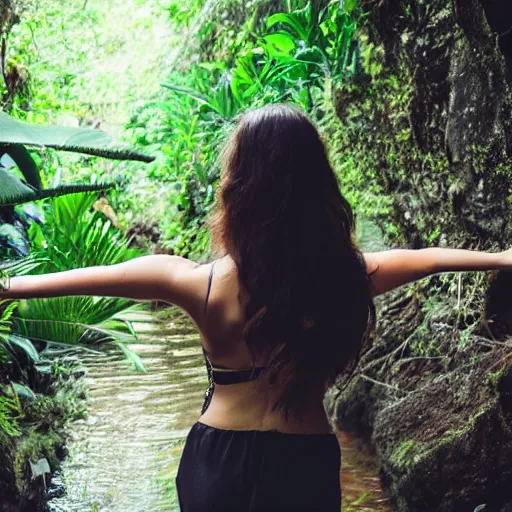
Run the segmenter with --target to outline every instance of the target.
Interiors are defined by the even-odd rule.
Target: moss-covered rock
[[[367,13],[360,31],[362,75],[350,83],[333,84],[333,94],[336,117],[329,115],[322,122],[334,147],[334,160],[341,172],[341,183],[357,210],[378,223],[392,244],[417,248],[434,245],[494,250],[506,247],[510,237],[510,190],[512,142],[510,68],[507,40],[495,33],[499,24],[498,8],[505,18],[509,13],[492,0],[409,0],[364,0],[361,5]],[[362,358],[359,375],[343,392],[332,391],[327,404],[339,427],[360,432],[373,444],[381,461],[383,482],[389,490],[396,511],[469,511],[486,502],[490,511],[512,508],[512,448],[509,381],[512,348],[508,340],[512,331],[509,277],[474,274],[436,277],[397,291],[379,301],[379,324],[374,344]]]
[[[495,381],[490,377],[492,368],[505,364],[509,372],[512,366],[507,365],[504,352],[497,351],[451,373],[435,378],[407,396],[381,409],[376,416],[373,428],[373,441],[382,464],[381,477],[390,488],[396,510],[419,511],[429,510],[444,511],[459,511],[473,510],[478,504],[486,503],[491,510],[500,510],[504,506],[512,503],[510,488],[512,484],[512,468],[509,457],[512,450],[512,433],[510,412],[501,406],[502,396]]]
[[[46,475],[46,481],[41,477],[33,478],[30,462],[35,463],[43,458],[47,460],[52,473],[58,469],[60,462],[66,454],[65,443],[66,439],[65,426],[68,422],[86,416],[86,391],[85,384],[80,378],[81,373],[75,367],[59,364],[53,366],[50,387],[43,393],[38,393],[35,400],[25,399],[22,403],[22,414],[19,420],[19,435],[4,439],[0,444],[0,512],[39,512],[43,510],[45,498],[45,484],[49,484],[51,475]]]
[[[430,3],[365,0],[363,7],[369,12],[361,37],[362,68],[370,81],[360,78],[359,83],[343,83],[334,87],[334,103],[340,121],[335,149],[343,161],[351,161],[368,186],[375,191],[374,196],[388,196],[390,205],[382,210],[367,209],[397,241],[419,247],[438,242],[465,244],[481,242],[504,245],[510,232],[508,218],[509,202],[508,181],[510,177],[509,148],[510,122],[508,114],[511,102],[505,62],[495,43],[495,37],[488,26],[483,9],[477,1],[468,3],[439,0]],[[342,184],[349,191],[361,185],[342,173]]]

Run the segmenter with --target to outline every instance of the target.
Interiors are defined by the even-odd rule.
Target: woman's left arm
[[[189,277],[191,269],[196,268],[196,264],[186,259],[175,256],[165,255],[153,255],[136,258],[122,263],[112,265],[83,268],[49,274],[37,275],[17,276],[10,278],[9,289],[5,291],[0,291],[0,298],[37,298],[76,295],[87,295],[117,297],[122,297],[140,300],[159,300],[173,303],[179,306],[185,307],[190,294]]]
[[[375,296],[407,283],[438,273],[447,272],[512,269],[512,249],[498,253],[490,253],[458,249],[431,248],[416,250],[408,250],[398,249],[373,253],[365,253],[364,256],[368,272],[371,276],[373,291]]]

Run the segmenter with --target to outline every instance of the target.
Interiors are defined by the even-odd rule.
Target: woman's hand
[[[490,253],[457,249],[429,248],[418,250],[392,250],[374,253],[368,253],[364,254],[368,272],[371,276],[374,296],[391,290],[397,287],[437,273],[467,271],[512,269],[512,249],[499,253]]]

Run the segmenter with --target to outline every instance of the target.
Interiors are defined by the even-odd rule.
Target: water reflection
[[[89,418],[85,421],[77,422],[73,425],[69,444],[70,454],[62,467],[67,489],[66,496],[52,501],[49,508],[53,511],[94,512],[136,512],[147,511],[164,512],[177,510],[174,478],[184,442],[189,429],[199,416],[207,382],[198,336],[190,323],[181,315],[176,315],[172,320],[162,321],[146,313],[136,313],[130,317],[139,336],[138,344],[129,347],[142,357],[147,370],[145,374],[135,373],[118,357],[111,353],[88,355],[86,361],[90,391]],[[354,439],[345,434],[340,434],[343,450],[343,465],[342,480],[345,511],[386,511],[375,468]]]

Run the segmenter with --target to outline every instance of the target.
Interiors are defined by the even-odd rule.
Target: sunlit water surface
[[[71,437],[68,445],[70,454],[63,464],[63,476],[66,488],[66,495],[52,500],[47,509],[51,511],[106,512],[178,511],[178,506],[174,486],[174,478],[184,442],[190,427],[198,418],[206,388],[207,380],[198,334],[192,325],[180,315],[173,320],[162,321],[147,313],[137,313],[129,315],[138,334],[138,344],[129,347],[142,358],[147,371],[143,374],[134,372],[115,352],[85,355],[90,393],[89,415],[87,420],[76,422],[71,427]],[[389,511],[380,489],[375,463],[356,439],[346,434],[340,434],[343,455],[342,482],[344,497],[344,510],[350,512]]]

